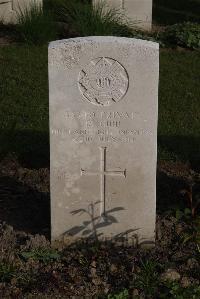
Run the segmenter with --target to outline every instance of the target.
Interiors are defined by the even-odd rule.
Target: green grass
[[[56,0],[59,4],[57,8],[57,15],[59,20],[67,24],[74,32],[78,36],[90,36],[94,35],[99,36],[103,35],[130,36],[132,33],[131,27],[132,23],[128,21],[124,15],[118,10],[107,5],[105,1],[102,0],[93,7],[89,2],[77,0]]]
[[[57,35],[57,26],[55,22],[54,23],[54,18],[52,12],[48,10],[43,9],[42,5],[37,4],[37,2],[32,2],[30,6],[24,9],[19,9],[17,16],[17,21],[16,32],[18,33],[20,40],[29,44],[43,44],[49,41],[55,40]]]
[[[38,249],[36,249],[29,251],[22,252],[20,256],[25,260],[27,261],[29,259],[37,260],[47,264],[48,263],[52,262],[54,260],[59,260],[60,258],[60,254],[56,251],[52,249],[36,248]]]
[[[200,130],[199,126],[200,120],[200,88],[199,84],[200,72],[200,57],[199,52],[191,51],[178,52],[172,51],[162,51],[160,58],[160,77],[159,100],[159,123],[158,132],[159,150],[160,158],[173,157],[177,157],[183,160],[189,161],[194,165],[200,162]]]
[[[39,167],[48,166],[49,158],[48,107],[48,84],[47,61],[47,46],[34,47],[22,46],[18,46],[0,47],[0,59],[1,63],[0,76],[0,157],[4,157],[9,152],[15,152],[19,159],[28,166],[35,167]],[[200,88],[199,84],[200,72],[200,56],[198,51],[172,51],[162,50],[160,56],[160,77],[159,100],[159,126],[158,130],[159,152],[159,159],[181,159],[185,161],[189,161],[194,165],[200,162],[200,131],[199,127],[200,119]]]
[[[36,166],[47,165],[49,157],[48,132],[48,96],[47,47],[9,46],[0,48],[0,59],[1,63],[0,74],[0,126],[1,130],[0,137],[0,153],[2,157],[8,152],[14,152],[26,162],[26,160]]]

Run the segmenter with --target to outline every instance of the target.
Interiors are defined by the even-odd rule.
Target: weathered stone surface
[[[141,40],[111,37],[88,37],[52,42],[49,47],[49,78],[50,100],[50,136],[51,158],[51,201],[52,241],[64,237],[67,243],[80,238],[90,237],[102,239],[125,239],[130,242],[149,243],[154,241],[155,234],[156,188],[157,112],[159,53],[158,44]]]
[[[134,23],[134,25],[140,28],[145,30],[149,30],[151,29],[152,21],[152,0],[108,0],[105,2],[109,5],[107,6],[113,7],[119,9],[121,9],[123,13],[127,16],[130,21]],[[95,5],[99,2],[101,2],[101,0],[93,0],[94,5]]]
[[[22,13],[25,9],[29,9],[31,6],[35,4],[39,6],[40,4],[42,7],[43,0],[0,0],[0,21],[2,21],[5,23],[16,23],[17,21],[18,15],[22,10]]]
[[[13,10],[18,11],[20,9],[27,9],[32,5],[42,5],[43,1],[41,0],[12,0],[13,2]]]
[[[12,4],[12,0],[8,1],[0,0],[0,21],[7,22],[9,22],[7,21],[11,18]]]

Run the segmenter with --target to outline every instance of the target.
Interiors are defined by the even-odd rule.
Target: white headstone
[[[20,12],[24,12],[26,10],[30,9],[31,6],[35,5],[42,6],[43,0],[0,0],[0,21],[4,22],[5,23],[16,23]]]
[[[0,0],[0,22],[5,22],[5,23],[9,22],[9,21],[12,17],[12,0],[8,1],[2,0]]]
[[[107,1],[103,1],[107,4],[108,7],[113,7],[121,10],[124,15],[137,27],[146,30],[151,30],[152,20],[152,0],[105,0]],[[94,5],[95,5],[100,2],[102,2],[102,0],[93,0]]]
[[[155,233],[156,189],[157,118],[158,83],[159,63],[159,48],[157,43],[135,39],[111,37],[86,37],[52,42],[49,47],[49,77],[50,99],[50,134],[51,164],[51,204],[52,240],[63,239],[67,242],[72,242],[80,238],[95,237],[102,239],[116,239],[122,237],[130,242],[137,240],[140,243],[154,241]]]

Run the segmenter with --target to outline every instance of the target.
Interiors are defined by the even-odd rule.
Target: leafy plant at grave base
[[[106,3],[103,1],[98,2],[94,7],[88,2],[83,2],[79,0],[60,0],[58,9],[57,13],[61,21],[69,25],[76,34],[80,36],[105,35],[130,36],[132,35],[131,24],[123,15],[120,11],[114,8],[108,8]]]
[[[154,42],[159,42],[160,47],[164,47],[165,45],[161,39],[160,40],[160,36],[158,32],[147,32],[136,28],[132,28],[132,32],[130,37],[136,38],[139,39],[146,40]]]
[[[98,251],[100,248],[101,244],[99,240],[96,240],[95,243],[94,242],[90,249],[93,254],[98,253]]]
[[[78,262],[79,260],[79,263],[83,266],[84,266],[88,265],[88,261],[86,257],[84,256],[80,256]]]
[[[53,261],[51,260],[56,260],[60,259],[60,254],[54,250],[52,249],[47,249],[39,248],[31,251],[26,251],[21,253],[20,256],[24,259],[26,260],[31,259],[37,260],[46,263]]]
[[[107,298],[108,299],[128,299],[129,297],[129,293],[127,289],[124,289],[124,290],[117,294],[111,295],[110,293]]]
[[[133,287],[139,289],[143,292],[144,292],[146,296],[155,296],[157,292],[159,285],[159,278],[158,267],[160,267],[160,265],[153,261],[149,260],[145,261],[141,261],[140,273],[137,273],[136,279],[133,282]]]
[[[8,282],[12,279],[15,274],[16,270],[14,266],[10,264],[4,263],[6,262],[1,262],[0,265],[0,282]]]
[[[53,18],[52,13],[49,11],[45,11],[42,6],[35,2],[32,2],[29,6],[29,7],[23,9],[23,10],[19,8],[19,10],[17,18],[17,31],[21,40],[29,44],[42,44],[52,40],[56,40],[57,32],[56,25]]]
[[[187,206],[184,210],[176,210],[176,218],[179,220],[183,220],[191,224],[189,230],[187,227],[187,231],[184,232],[182,237],[183,241],[183,243],[185,243],[192,240],[196,242],[197,246],[198,249],[200,245],[200,213],[199,215],[200,207],[200,194],[198,194],[194,195],[193,188],[194,190],[194,183],[191,182],[191,183],[188,188],[189,189],[185,189],[181,190],[181,194],[186,197],[187,203],[188,208]]]
[[[160,33],[159,39],[160,38],[166,45],[172,45],[184,47],[193,49],[197,49],[200,48],[200,24],[197,23],[185,22],[180,24],[175,24],[166,28],[164,32]]]
[[[200,217],[199,215],[196,219],[192,219],[192,225],[190,230],[188,229],[183,235],[182,240],[183,238],[183,243],[187,243],[188,241],[192,241],[196,242],[198,251],[200,247]]]
[[[162,289],[161,294],[159,294],[159,298],[167,299],[165,298],[174,299],[199,299],[200,297],[200,286],[194,285],[192,285],[186,288],[184,288],[177,282],[172,282],[168,281],[166,282],[165,282]]]

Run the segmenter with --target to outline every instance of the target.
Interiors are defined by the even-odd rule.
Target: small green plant
[[[159,266],[156,262],[149,260],[145,261],[141,261],[141,265],[140,272],[137,273],[137,276],[133,283],[133,287],[139,289],[145,293],[145,295],[150,296],[155,296],[156,293],[159,285],[159,275],[158,270],[157,272]]]
[[[184,232],[182,237],[183,243],[183,244],[188,242],[189,241],[193,241],[195,242],[197,246],[197,250],[199,250],[200,246],[200,216],[199,216],[194,219],[191,219],[191,225],[190,229],[186,229],[188,230]]]
[[[75,31],[77,35],[82,36],[103,35],[132,36],[132,31],[130,27],[130,24],[120,12],[119,10],[112,8],[108,8],[106,3],[103,1],[98,2],[94,7],[88,2],[83,2],[79,0],[60,0],[60,4],[58,6],[58,14],[62,22],[66,23]]]
[[[162,289],[162,291],[159,298],[163,298],[163,299],[167,298],[172,299],[199,299],[200,297],[200,286],[194,285],[192,285],[186,288],[184,288],[177,282],[168,282],[170,281],[166,282]]]
[[[176,212],[176,219],[178,220],[182,220],[180,219],[185,220],[190,220],[192,216],[191,210],[188,208],[183,209],[185,210],[177,209]]]
[[[1,262],[0,265],[0,282],[9,282],[14,276],[16,271],[14,266],[10,264],[3,262]]]
[[[185,243],[192,240],[196,242],[198,249],[200,245],[200,217],[199,213],[200,207],[200,199],[199,194],[194,195],[193,188],[194,190],[195,183],[191,181],[187,189],[185,189],[181,190],[181,193],[184,197],[186,199],[186,203],[187,207],[182,210],[180,209],[176,210],[176,218],[179,220],[183,220],[189,224],[190,224],[189,228],[184,232],[182,237],[183,241],[183,243]]]
[[[23,252],[20,254],[22,258],[26,259],[24,260],[32,259],[40,261],[46,263],[51,262],[53,260],[58,260],[60,258],[60,254],[52,249],[47,249],[39,248],[37,249],[32,250],[34,251],[29,251]]]
[[[29,7],[23,8],[22,10],[19,6],[19,10],[17,20],[18,25],[17,26],[17,31],[21,40],[29,44],[42,44],[55,39],[57,34],[56,25],[54,21],[53,17],[50,11],[45,11],[42,6],[36,3],[37,2],[32,2]]]
[[[165,31],[160,34],[160,39],[168,45],[172,45],[184,47],[194,49],[196,49],[200,48],[200,24],[197,23],[186,22],[179,24],[175,24],[167,27]]]
[[[110,299],[128,299],[129,297],[129,293],[127,289],[124,289],[124,290],[117,294],[111,295],[110,293],[107,298]]]

